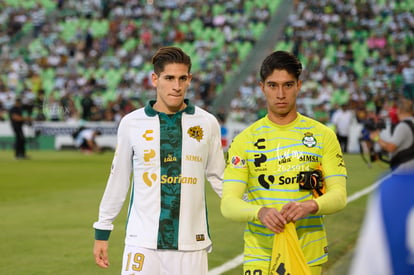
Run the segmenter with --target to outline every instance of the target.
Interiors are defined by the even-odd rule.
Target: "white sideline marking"
[[[240,265],[241,263],[242,265],[243,258],[243,254],[240,254],[233,259],[225,263],[224,264],[213,269],[208,272],[208,275],[219,275]]]
[[[208,272],[208,275],[219,275],[232,269],[242,264],[243,258],[243,254],[241,254],[223,264],[222,265],[212,269]],[[390,176],[390,174],[377,181],[373,184],[351,195],[347,198],[347,202],[349,203],[354,201],[362,197],[363,196],[368,194],[378,187],[381,181]]]

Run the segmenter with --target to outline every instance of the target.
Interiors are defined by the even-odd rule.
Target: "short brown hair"
[[[152,63],[154,68],[154,72],[158,75],[163,71],[164,71],[165,65],[172,64],[172,63],[183,64],[188,66],[188,72],[190,72],[192,64],[191,62],[191,58],[180,48],[172,46],[165,46],[167,47],[163,47],[159,48],[152,58]]]
[[[289,52],[285,51],[275,51],[265,58],[260,69],[260,75],[261,81],[265,81],[266,78],[273,73],[274,70],[285,70],[292,75],[298,80],[302,72],[302,65],[296,56]]]

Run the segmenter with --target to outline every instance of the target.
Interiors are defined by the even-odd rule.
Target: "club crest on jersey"
[[[193,126],[195,127],[190,127],[187,132],[191,138],[193,138],[200,142],[200,141],[203,137],[203,129],[199,126]]]
[[[312,133],[308,132],[307,131],[304,135],[304,139],[303,137],[302,142],[305,146],[309,148],[314,147],[316,146],[317,142],[315,138]]]
[[[234,168],[241,168],[245,167],[246,163],[246,161],[240,157],[238,156],[233,156],[231,160],[231,163]]]

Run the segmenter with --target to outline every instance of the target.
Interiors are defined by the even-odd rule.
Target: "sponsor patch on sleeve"
[[[241,158],[242,157],[237,156],[233,156],[231,160],[231,164],[233,168],[244,168],[246,165],[246,160]]]

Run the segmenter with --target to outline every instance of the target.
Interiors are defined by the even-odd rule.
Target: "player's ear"
[[[156,87],[157,87],[157,84],[159,77],[155,72],[152,72],[151,77],[151,81],[153,86]]]
[[[263,94],[265,94],[264,91],[264,82],[263,81],[259,81],[259,85]]]
[[[297,82],[297,86],[298,90],[300,90],[302,86],[302,80],[298,80]]]

